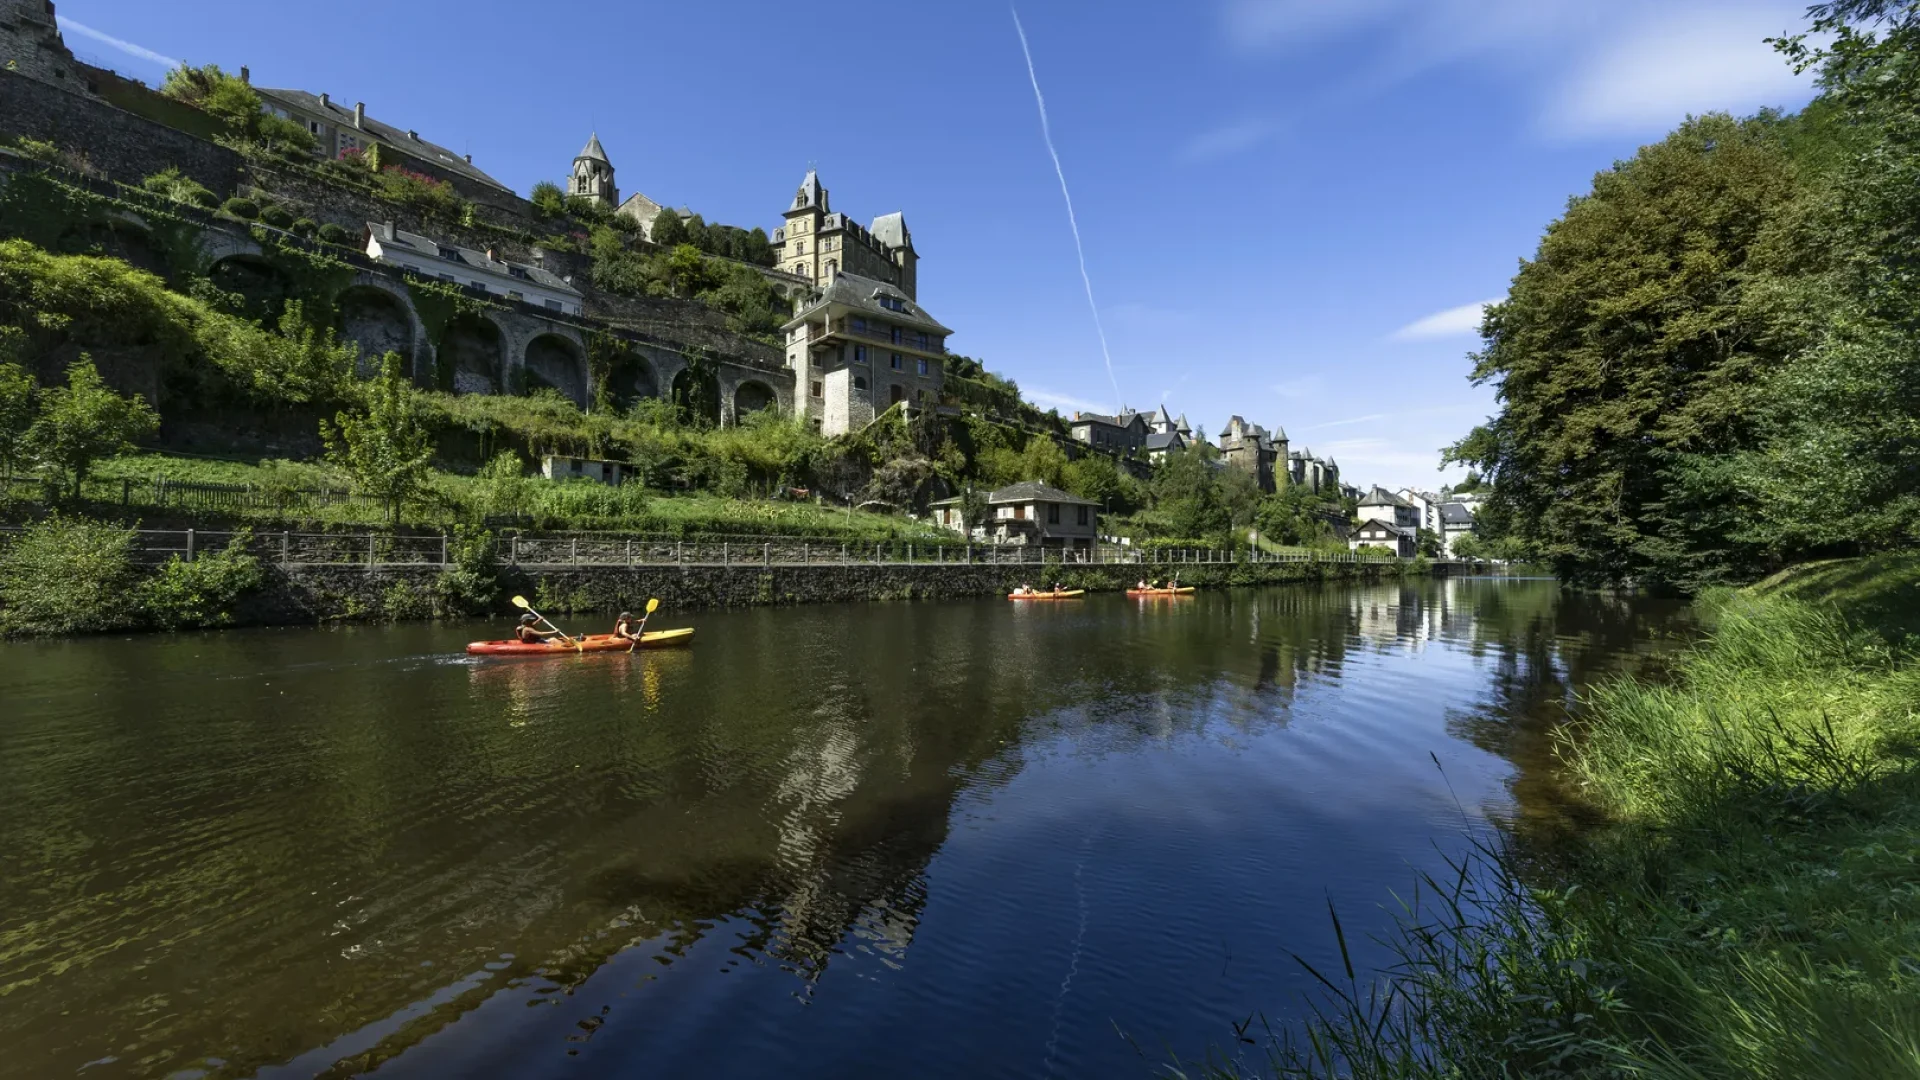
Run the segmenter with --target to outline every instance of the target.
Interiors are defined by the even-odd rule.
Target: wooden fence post
[[[771,544],[763,542],[763,566],[770,568],[771,564]]]
[[[284,529],[281,536],[280,551],[280,561],[283,566],[289,563],[290,559],[290,533]]]
[[[185,539],[185,557],[184,561],[191,563],[194,559],[195,555],[195,530],[191,528],[186,530]]]
[[[374,568],[376,560],[376,534],[370,531],[367,535],[367,565],[370,570]]]
[[[449,564],[449,541],[447,532],[444,529],[440,541],[440,565],[444,567]]]
[[[518,535],[516,532],[510,539],[510,565],[517,565],[518,559]]]

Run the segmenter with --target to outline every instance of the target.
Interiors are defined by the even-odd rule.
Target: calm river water
[[[1680,614],[1649,602],[1563,596],[1551,582],[1471,579],[1362,587],[1288,587],[1151,602],[882,604],[655,617],[655,625],[699,628],[688,651],[473,662],[459,652],[485,625],[286,630],[0,645],[0,1077],[472,1076],[927,1077],[1149,1076],[1170,1059],[1233,1045],[1233,1024],[1256,1012],[1284,1022],[1311,987],[1287,950],[1337,967],[1328,900],[1355,941],[1389,926],[1391,897],[1490,822],[1553,808],[1545,734],[1572,688],[1649,654]]]

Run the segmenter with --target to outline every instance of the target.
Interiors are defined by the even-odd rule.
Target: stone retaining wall
[[[234,191],[241,164],[241,156],[220,146],[88,97],[0,69],[0,139],[24,136],[50,142],[84,157],[93,167],[122,182],[137,184],[142,178],[172,166],[224,198]]]
[[[1143,573],[1167,574],[1170,568],[1127,565],[1058,568],[1014,565],[859,564],[811,566],[602,567],[505,572],[498,610],[503,617],[513,613],[505,598],[522,593],[546,614],[609,614],[621,609],[639,610],[649,598],[659,598],[663,611],[676,612],[772,605],[1002,596],[1024,582],[1039,589],[1058,581],[1067,587],[1112,592],[1131,587]],[[252,625],[291,625],[324,621],[428,617],[439,572],[437,567],[382,567],[371,571],[346,567],[269,567],[269,585],[247,601],[237,620]],[[1282,563],[1181,567],[1181,582],[1203,588],[1246,587],[1318,580],[1374,580],[1391,571],[1383,564]]]

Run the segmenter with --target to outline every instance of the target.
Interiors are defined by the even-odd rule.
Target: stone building
[[[785,225],[775,230],[772,239],[778,268],[814,282],[817,288],[828,288],[837,274],[850,274],[894,286],[910,300],[917,297],[917,257],[903,214],[898,212],[877,217],[870,227],[863,227],[843,214],[831,212],[829,192],[820,182],[816,171],[809,169],[790,207],[784,212]]]
[[[1144,414],[1124,409],[1119,416],[1109,416],[1095,413],[1075,412],[1069,426],[1071,437],[1098,450],[1124,456],[1138,452],[1145,447],[1149,432]]]
[[[56,21],[55,5],[49,0],[0,0],[0,68],[75,93],[84,94],[88,92],[85,78],[63,40]]]
[[[595,133],[591,133],[588,143],[574,159],[567,195],[583,199],[595,205],[610,210],[620,206],[615,179],[615,170]]]
[[[1375,485],[1357,504],[1357,515],[1361,521],[1379,521],[1399,528],[1418,530],[1420,523],[1418,509],[1410,502]]]
[[[1076,551],[1092,551],[1098,536],[1099,505],[1039,481],[1026,481],[993,491],[987,498],[988,516],[982,527],[984,538],[995,543],[1030,545]],[[931,504],[935,522],[965,534],[961,498],[952,498]]]
[[[897,403],[930,408],[938,406],[944,384],[945,341],[950,332],[894,284],[841,271],[821,290],[797,302],[795,317],[784,326],[788,366],[795,378],[796,411],[808,416],[825,435],[832,436],[863,428],[876,414]]]
[[[1342,491],[1337,463],[1331,458],[1322,460],[1314,456],[1309,448],[1286,455],[1288,483],[1305,486],[1312,493],[1338,496]]]
[[[569,283],[543,268],[500,260],[493,251],[479,251],[395,228],[391,222],[369,222],[366,255],[375,261],[393,265],[451,284],[568,315],[581,316],[584,296]]]
[[[1289,476],[1280,464],[1288,460],[1288,440],[1283,428],[1270,435],[1261,425],[1247,423],[1241,416],[1233,415],[1223,430],[1218,443],[1223,461],[1252,475],[1261,491],[1271,493],[1288,483]]]
[[[416,130],[395,127],[368,115],[364,101],[348,107],[324,92],[316,94],[304,90],[253,86],[267,112],[303,124],[314,138],[318,155],[333,159],[354,151],[365,151],[377,144],[383,147],[382,154],[397,152],[396,164],[406,164],[449,181],[462,195],[482,201],[515,205],[520,202],[512,190],[474,165],[469,154],[462,154],[422,138]],[[243,66],[240,77],[250,83],[250,72]]]

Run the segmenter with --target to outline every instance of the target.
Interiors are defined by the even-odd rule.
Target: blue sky
[[[591,130],[600,133],[621,186],[726,223],[772,228],[809,164],[816,164],[838,210],[863,218],[904,210],[921,256],[921,303],[956,332],[950,346],[1013,378],[1041,405],[1098,410],[1166,405],[1215,436],[1231,413],[1288,431],[1294,446],[1337,457],[1349,482],[1437,486],[1438,451],[1492,409],[1492,390],[1467,383],[1479,303],[1498,297],[1547,224],[1600,170],[1696,111],[1801,105],[1810,94],[1761,40],[1802,26],[1804,0],[1035,0],[1019,7],[1112,360],[1111,381],[1011,8],[994,2],[853,0],[582,3],[549,7],[501,0],[337,0],[324,9],[233,0],[59,0],[68,43],[81,57],[157,84],[170,58],[250,67],[257,84],[324,91],[460,151],[523,194],[539,179],[561,179]]]

